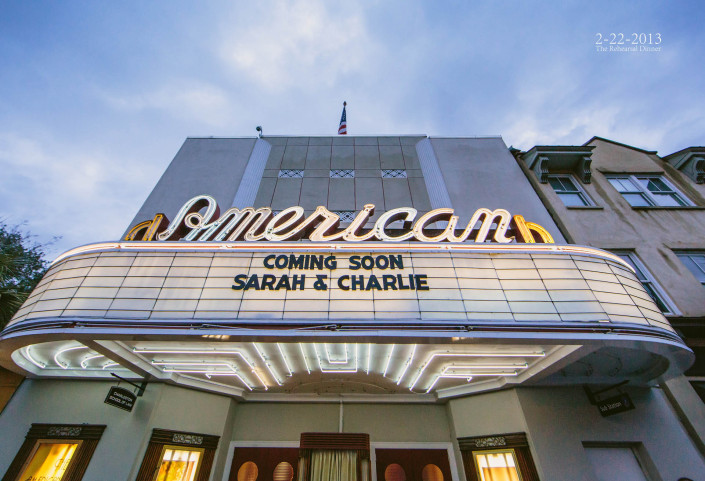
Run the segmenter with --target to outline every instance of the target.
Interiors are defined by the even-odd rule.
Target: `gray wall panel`
[[[150,220],[158,213],[165,213],[171,220],[186,201],[195,196],[205,194],[213,195],[220,206],[226,207],[231,205],[245,170],[248,160],[256,142],[256,138],[225,139],[203,138],[189,138],[185,142],[126,230],[125,234],[133,226],[145,220]]]
[[[396,146],[400,145],[400,138],[396,136],[393,136],[389,137],[377,137],[378,145],[382,146],[391,145]]]
[[[331,210],[355,210],[355,179],[330,179],[328,198],[328,208]]]
[[[391,146],[383,145],[379,147],[381,166],[382,169],[404,169],[405,165],[402,153],[401,146]]]
[[[294,145],[295,146],[288,145],[285,150],[281,166],[282,169],[304,169],[305,165],[306,154],[308,147],[304,146]]]
[[[332,150],[331,169],[355,169],[354,151],[354,147],[346,145],[333,145]]]
[[[311,137],[310,136],[308,145],[311,146],[331,146],[333,137],[328,136],[330,137]]]
[[[409,177],[408,180],[409,187],[412,199],[412,206],[417,209],[420,213],[430,211],[431,207],[425,183],[422,177]]]
[[[412,205],[412,199],[409,187],[408,179],[401,178],[399,179],[382,179],[385,204],[383,209],[388,210],[400,207],[407,207]]]
[[[265,168],[268,169],[273,169],[278,170],[281,168],[281,164],[285,148],[284,146],[277,145],[273,145]]]
[[[419,163],[418,156],[415,145],[402,145],[402,152],[406,169],[408,170],[421,168]]]
[[[549,231],[557,243],[566,242],[525,175],[500,137],[493,138],[434,138],[430,140],[455,213],[460,217],[459,226],[464,227],[476,209],[483,207],[493,209],[502,208],[507,210],[513,215],[519,214],[524,216],[527,221],[538,223]]]
[[[381,167],[379,155],[379,150],[378,146],[360,145],[355,144],[355,169],[380,169]]]
[[[313,210],[318,206],[322,205],[325,206],[328,199],[328,190],[329,178],[304,178],[303,181],[299,204],[307,210]]]
[[[299,204],[301,188],[303,179],[299,178],[279,178],[277,181],[272,202],[272,209],[278,210],[282,210]]]
[[[272,200],[273,200],[274,190],[277,182],[277,178],[263,178],[260,183],[259,189],[257,193],[253,207],[264,207],[271,206]]]
[[[356,208],[359,209],[363,208],[365,204],[371,203],[376,205],[376,210],[379,215],[384,207],[384,201],[381,178],[355,178],[355,200]]]
[[[307,154],[305,168],[307,169],[330,169],[331,151],[331,146],[309,146]]]

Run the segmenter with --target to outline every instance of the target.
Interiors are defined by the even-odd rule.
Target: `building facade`
[[[705,222],[705,148],[694,146],[661,158],[655,151],[649,151],[595,136],[582,146],[536,146],[526,152],[515,152],[516,157],[568,241],[572,243],[597,247],[617,254],[631,265],[671,324],[696,354],[696,361],[684,376],[664,382],[661,386],[670,398],[701,452],[705,454],[705,412],[703,403],[705,399]]]
[[[617,205],[627,190],[605,194],[611,205],[566,209],[561,199],[575,193],[593,198],[622,182],[665,176],[697,175],[697,148],[665,160],[644,152],[655,165],[639,171],[628,158],[620,168],[610,159],[612,143],[598,139],[576,148],[537,148],[513,156],[501,138],[394,137],[188,138],[119,241],[81,246],[60,256],[0,337],[0,365],[27,377],[0,415],[2,481],[25,479],[85,480],[394,481],[705,479],[695,391],[683,376],[696,356],[668,321],[697,324],[699,284],[677,293],[642,275],[665,241],[650,229],[669,229],[705,205],[697,179],[677,193],[668,180],[642,192],[646,200],[679,202],[680,194],[693,206],[646,212],[643,227],[625,217],[643,215]],[[676,261],[699,265],[698,241],[676,238],[668,265]],[[611,244],[602,237],[618,220],[637,228]]]

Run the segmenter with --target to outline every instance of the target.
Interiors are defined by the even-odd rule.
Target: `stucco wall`
[[[516,391],[512,389],[477,395],[469,397],[450,400],[448,404],[452,417],[455,433],[458,438],[476,436],[522,432],[526,432],[526,427]]]
[[[683,476],[699,481],[705,479],[705,462],[693,445],[682,426],[677,420],[663,393],[658,389],[628,390],[637,409],[605,418],[600,415],[597,407],[590,405],[581,387],[561,388],[521,388],[516,390],[529,434],[529,438],[542,481],[594,481],[593,474],[582,442],[608,442],[642,443],[645,452],[664,481],[676,480]]]
[[[0,416],[0,431],[3,440],[0,444],[0,472],[3,474],[16,455],[32,423],[75,424],[103,424],[107,426],[84,476],[85,480],[105,481],[134,479],[139,468],[153,428],[176,430],[223,436],[227,415],[233,401],[227,397],[193,391],[162,384],[149,384],[144,395],[138,399],[132,412],[124,411],[103,403],[110,386],[116,383],[49,380],[25,380]],[[216,460],[227,448],[227,440],[221,439]]]
[[[660,389],[629,390],[637,409],[603,419],[595,406],[590,405],[581,387],[560,388],[519,388],[452,400],[446,405],[408,404],[344,404],[343,431],[369,433],[372,442],[448,442],[457,437],[489,435],[525,431],[542,481],[582,480],[593,481],[583,442],[641,442],[644,450],[663,480],[675,480],[684,475],[698,481],[704,479],[705,463],[691,443]],[[0,466],[4,471],[16,454],[31,423],[84,423],[108,425],[85,475],[86,480],[133,479],[139,468],[153,427],[222,436],[211,479],[221,479],[230,441],[298,441],[302,432],[338,432],[340,408],[338,403],[236,403],[230,398],[151,383],[131,414],[104,404],[103,400],[111,383],[49,380],[44,381],[28,380],[20,388],[0,418],[0,429],[4,441],[0,445]],[[462,465],[456,451],[458,467]]]
[[[460,218],[459,226],[464,227],[476,209],[483,207],[494,209],[502,208],[514,215],[523,215],[527,221],[538,223],[549,231],[556,243],[565,243],[563,236],[520,169],[512,157],[502,139],[498,137],[489,138],[430,138],[453,207]]]
[[[184,143],[126,230],[143,221],[151,220],[156,213],[165,213],[169,219],[173,218],[183,204],[189,199],[197,195],[208,194],[215,198],[222,209],[230,208],[234,199],[256,139],[252,138],[226,139],[204,138],[189,138]]]
[[[560,220],[573,243],[611,250],[632,249],[676,306],[680,315],[688,317],[705,317],[705,292],[702,286],[676,256],[673,250],[686,249],[705,249],[705,184],[699,184],[674,169],[654,154],[597,139],[588,144],[595,146],[592,156],[592,183],[580,185],[595,203],[597,208],[574,208],[566,207],[548,183],[544,184],[539,183],[534,172],[527,170],[527,174],[546,200],[555,217]],[[694,203],[695,207],[675,208],[655,207],[633,209],[604,175],[609,173],[656,174],[660,173]]]

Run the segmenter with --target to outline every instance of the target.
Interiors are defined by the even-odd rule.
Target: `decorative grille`
[[[189,444],[195,445],[199,445],[203,444],[203,436],[201,436],[190,434],[174,433],[172,439],[174,443]]]
[[[280,178],[303,178],[304,172],[303,170],[297,169],[284,169],[279,171],[278,176]]]
[[[382,178],[407,178],[407,174],[406,170],[400,169],[384,169],[386,170],[382,170]]]
[[[333,169],[335,170],[330,170],[330,178],[354,178],[355,174],[353,169]]]
[[[333,213],[339,216],[341,222],[351,222],[354,220],[355,216],[355,211],[334,211]]]

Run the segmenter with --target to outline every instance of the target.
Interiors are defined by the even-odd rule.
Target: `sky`
[[[666,155],[687,147],[705,145],[705,3],[698,0],[579,1],[561,0],[366,0],[210,1],[151,0],[31,1],[7,0],[0,2],[0,221],[20,227],[45,248],[48,259],[79,245],[119,238],[183,142],[188,136],[255,137],[255,126],[262,125],[265,135],[336,135],[343,101],[348,101],[348,135],[421,134],[433,136],[501,135],[506,144],[525,150],[535,145],[580,145],[597,135]],[[612,33],[630,40],[641,35],[659,51],[608,51]],[[607,40],[606,51],[597,51],[599,36]]]

